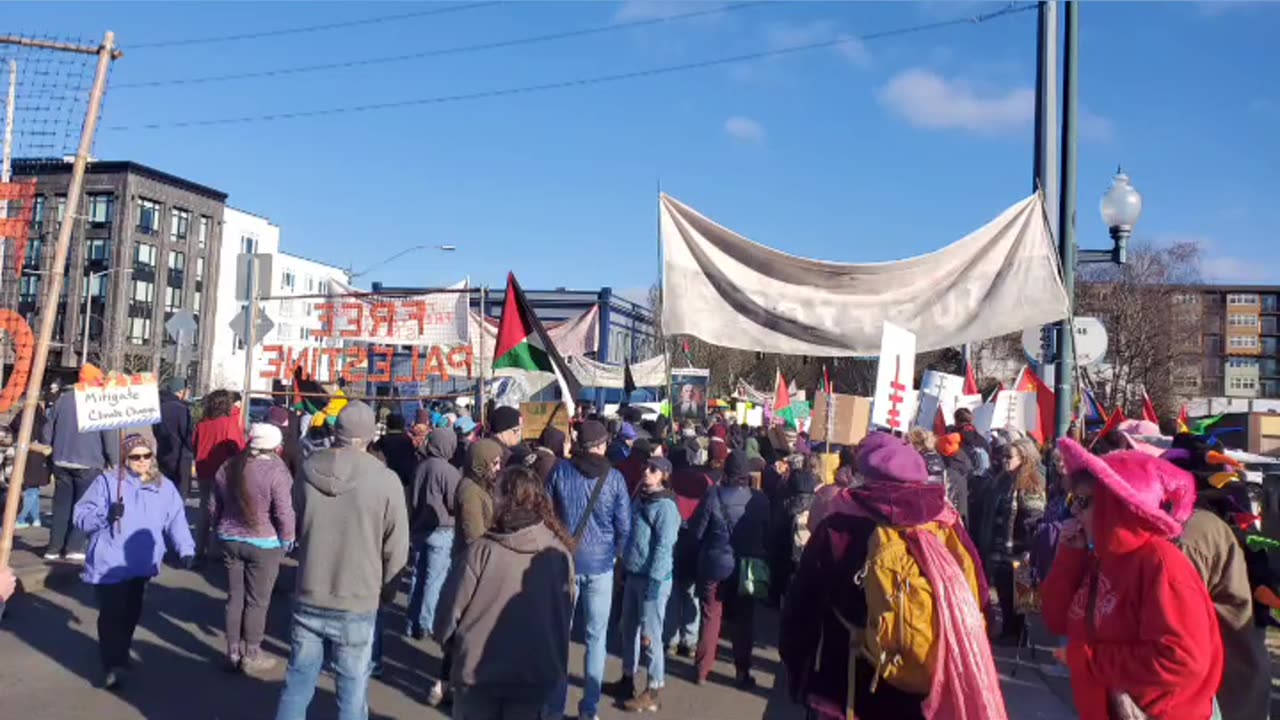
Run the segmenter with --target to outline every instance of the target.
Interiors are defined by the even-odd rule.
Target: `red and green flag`
[[[553,344],[541,322],[531,308],[520,286],[513,273],[509,273],[502,315],[500,320],[493,364],[494,370],[511,369],[535,373],[547,373],[554,374],[560,386],[563,401],[570,416],[575,413],[575,402],[581,390],[581,385]]]

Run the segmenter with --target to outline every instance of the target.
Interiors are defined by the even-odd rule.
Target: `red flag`
[[[1014,389],[1020,392],[1034,392],[1037,398],[1038,412],[1037,427],[1029,432],[1041,445],[1048,438],[1052,436],[1056,420],[1056,399],[1054,391],[1046,385],[1034,370],[1028,367],[1020,375],[1019,385]]]
[[[936,436],[940,438],[947,433],[945,421],[941,406],[939,405],[935,414],[933,431]]]
[[[791,400],[788,385],[779,368],[777,375],[773,408],[775,414],[778,412],[791,406]]]
[[[833,385],[826,365],[824,363],[823,369],[824,391],[829,395],[833,394]]]
[[[1157,413],[1151,400],[1144,390],[1143,397],[1143,420],[1158,424],[1159,424],[1159,418]]]
[[[972,365],[970,364],[966,366],[965,379],[963,389],[963,393],[967,395],[972,395],[980,393]]]
[[[1119,426],[1126,418],[1121,407],[1117,406],[1105,425],[1093,439],[1090,444],[1090,450],[1098,439],[1107,435],[1116,430]]]
[[[1177,420],[1177,433],[1186,433],[1190,432],[1189,423],[1189,415],[1185,403],[1181,408]]]

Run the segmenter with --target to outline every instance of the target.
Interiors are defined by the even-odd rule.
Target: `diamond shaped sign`
[[[268,316],[263,308],[259,307],[256,317],[255,327],[253,333],[253,346],[260,344],[268,333],[275,327],[274,321]],[[230,327],[239,339],[247,345],[249,344],[244,336],[248,318],[248,306],[246,306],[231,320]]]

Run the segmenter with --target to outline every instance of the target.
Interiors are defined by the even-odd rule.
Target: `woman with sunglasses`
[[[122,682],[129,660],[131,642],[142,612],[142,603],[147,583],[159,573],[166,549],[166,542],[175,549],[185,567],[190,567],[194,559],[195,545],[187,523],[183,501],[174,483],[166,481],[156,467],[152,440],[139,434],[129,434],[122,443],[124,466],[108,469],[96,478],[74,509],[75,526],[90,537],[82,579],[95,587],[99,610],[97,626],[103,674],[101,685],[107,689],[117,688]]]

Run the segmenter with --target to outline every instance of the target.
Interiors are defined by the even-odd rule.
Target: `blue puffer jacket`
[[[631,520],[628,494],[623,476],[611,466],[605,457],[592,455],[576,455],[571,461],[559,463],[548,480],[548,490],[558,516],[570,533],[574,532],[583,516],[598,478],[606,475],[605,484],[576,549],[574,559],[576,575],[597,575],[613,571],[615,558],[620,556],[625,548]]]
[[[703,582],[718,582],[729,578],[735,572],[737,557],[765,558],[767,535],[770,517],[770,503],[763,493],[746,486],[727,486],[719,485],[708,490],[690,522],[690,528],[700,545],[698,561],[698,581]]]
[[[631,534],[623,558],[624,569],[630,574],[641,575],[655,581],[664,581],[672,578],[673,568],[673,551],[682,522],[673,494],[669,489],[646,497],[642,491],[632,503],[632,523]]]

